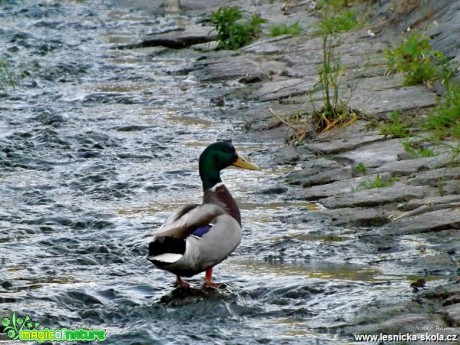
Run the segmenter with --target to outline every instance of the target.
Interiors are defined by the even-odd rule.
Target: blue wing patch
[[[213,226],[213,224],[207,224],[209,225],[199,227],[193,231],[191,235],[193,235],[201,238],[201,237],[209,231]]]

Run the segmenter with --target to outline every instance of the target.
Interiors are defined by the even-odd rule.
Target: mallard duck
[[[176,285],[180,287],[190,287],[181,277],[189,277],[205,271],[205,287],[218,287],[222,284],[212,282],[212,268],[227,258],[238,246],[242,238],[241,219],[239,208],[229,191],[222,182],[220,175],[220,171],[230,166],[252,170],[260,170],[260,168],[238,155],[233,145],[226,140],[209,145],[202,153],[199,158],[199,173],[203,188],[203,203],[186,205],[174,211],[157,231],[149,244],[149,253],[146,258],[160,269],[168,271],[176,275]]]

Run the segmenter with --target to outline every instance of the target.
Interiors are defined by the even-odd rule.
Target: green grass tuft
[[[387,123],[381,124],[379,126],[380,133],[383,135],[387,135],[399,138],[407,137],[409,134],[409,129],[406,125],[402,123],[400,116],[400,111],[394,111],[389,114],[389,120]]]
[[[409,140],[405,140],[402,144],[404,149],[411,157],[415,158],[428,157],[432,157],[437,155],[433,150],[425,146],[424,145],[423,143],[411,142]]]
[[[405,85],[414,85],[423,84],[431,86],[437,80],[449,78],[452,72],[448,64],[448,60],[441,52],[433,50],[430,42],[430,38],[417,32],[413,32],[410,36],[394,49],[387,49],[385,54],[387,59],[388,69],[390,73],[400,72],[404,74],[404,79]]]
[[[272,25],[269,29],[269,35],[270,37],[274,37],[284,35],[290,35],[295,36],[300,34],[302,30],[301,26],[296,22],[295,24],[289,25],[285,23],[276,24]]]
[[[433,132],[434,138],[439,139],[450,138],[448,137],[459,139],[460,137],[460,85],[453,85],[449,84],[444,97],[439,100],[437,105],[431,113],[422,124],[422,128]]]
[[[348,31],[358,28],[360,25],[358,18],[357,12],[353,9],[344,9],[338,12],[328,11],[319,24],[321,31],[331,32],[335,32]]]
[[[397,178],[394,177],[389,180],[385,180],[381,178],[380,174],[377,174],[374,179],[375,180],[366,180],[361,182],[356,189],[357,190],[371,189],[378,188],[384,188],[392,186],[395,182]]]
[[[216,27],[218,35],[218,44],[220,49],[226,49],[233,50],[238,49],[248,44],[258,37],[259,37],[262,32],[262,25],[268,21],[264,19],[258,14],[255,14],[249,17],[236,6],[230,6],[228,7],[221,7],[219,8],[211,14],[211,21]]]

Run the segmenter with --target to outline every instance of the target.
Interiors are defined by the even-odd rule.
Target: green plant
[[[449,82],[444,97],[439,99],[436,106],[431,113],[422,123],[422,128],[426,130],[433,131],[434,138],[441,139],[450,137],[460,139],[460,85],[454,85]]]
[[[335,11],[325,11],[326,15],[325,15],[320,22],[320,29],[325,31],[332,32],[349,31],[358,27],[359,27],[358,15],[355,9],[345,9],[337,12]]]
[[[389,115],[389,122],[385,123],[379,125],[379,130],[382,135],[388,135],[399,138],[407,137],[409,134],[409,129],[406,125],[401,122],[400,111],[392,111]]]
[[[228,49],[232,50],[237,49],[249,43],[259,36],[262,32],[262,24],[268,22],[258,14],[254,14],[249,18],[243,14],[243,13],[237,6],[229,6],[227,7],[220,7],[211,14],[211,21],[216,27],[218,38],[218,44],[220,49]]]
[[[381,178],[380,174],[377,174],[374,178],[374,180],[367,180],[363,181],[357,186],[356,190],[372,189],[377,188],[384,188],[392,186],[395,182],[396,180],[395,176],[388,180],[385,180]]]
[[[322,41],[322,48],[323,56],[322,63],[318,72],[319,76],[319,80],[310,94],[320,91],[322,91],[324,103],[322,108],[313,112],[312,117],[313,125],[317,132],[323,132],[337,126],[350,124],[356,120],[360,114],[357,110],[351,109],[348,105],[348,101],[344,101],[339,97],[340,87],[340,79],[342,68],[341,66],[340,57],[336,54],[335,47],[337,43],[336,39],[336,34],[328,29],[321,29]],[[351,90],[350,99],[353,90]]]
[[[451,73],[448,63],[448,59],[440,52],[432,49],[429,37],[413,31],[410,36],[394,49],[387,49],[385,53],[389,72],[392,73],[400,72],[404,74],[405,82],[406,85],[412,85],[423,84],[432,85],[434,81],[441,79],[446,80]]]
[[[274,37],[284,35],[291,35],[295,36],[300,34],[302,30],[302,29],[297,21],[296,23],[289,25],[285,23],[276,24],[272,25],[269,29],[269,36]]]
[[[316,6],[317,8],[322,9],[326,7],[327,8],[331,8],[337,10],[339,10],[343,8],[346,8],[355,4],[356,3],[363,2],[367,4],[368,5],[370,1],[371,3],[376,1],[374,0],[318,0]]]
[[[412,142],[408,140],[406,140],[402,143],[405,151],[411,156],[415,158],[426,157],[431,157],[436,155],[436,153],[431,149],[424,146],[423,142]]]
[[[4,58],[0,58],[0,90],[5,94],[7,94],[10,88],[14,89],[16,84],[16,79],[13,73],[11,72],[9,62]]]
[[[361,162],[356,166],[356,171],[361,174],[364,175],[366,174],[367,170],[366,166]]]

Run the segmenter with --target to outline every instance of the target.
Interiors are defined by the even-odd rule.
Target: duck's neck
[[[203,196],[203,203],[213,203],[218,205],[222,207],[241,225],[241,217],[240,212],[238,206],[236,202],[226,187],[222,182],[218,182],[209,189],[204,189]]]
[[[204,191],[207,190],[211,189],[216,185],[220,183],[222,183],[222,181],[220,177],[220,172],[216,170],[203,168],[200,164],[200,177],[202,181]]]

